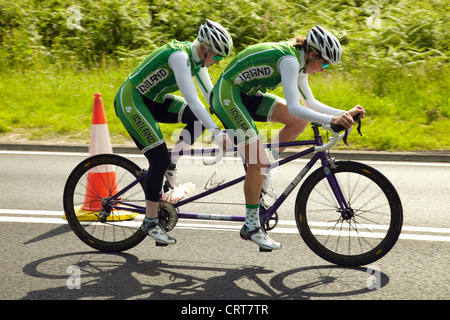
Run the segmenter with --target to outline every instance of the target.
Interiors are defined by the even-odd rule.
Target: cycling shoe
[[[248,231],[246,226],[245,225],[241,228],[240,233],[240,235],[243,240],[250,240],[257,244],[261,248],[268,250],[276,250],[281,249],[282,245],[280,243],[276,242],[270,238],[264,230],[260,227],[257,228],[251,231]]]

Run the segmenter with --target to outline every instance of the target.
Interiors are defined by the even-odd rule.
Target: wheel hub
[[[345,211],[339,210],[341,213],[342,218],[346,220],[352,219],[354,217],[354,213],[353,209],[349,208],[346,208]]]

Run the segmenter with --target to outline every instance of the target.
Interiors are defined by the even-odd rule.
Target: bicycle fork
[[[326,178],[335,197],[339,208],[338,212],[340,212],[343,219],[348,220],[353,217],[353,211],[347,202],[339,184],[335,174],[330,170],[335,168],[334,158],[328,158],[322,155],[321,157],[322,165]]]

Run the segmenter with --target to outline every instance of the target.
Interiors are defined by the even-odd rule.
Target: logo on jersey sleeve
[[[274,72],[273,68],[269,66],[265,65],[261,65],[263,66],[254,66],[247,69],[241,72],[236,78],[234,82],[234,84],[239,84],[243,82],[248,81],[255,79],[267,78],[271,76]]]
[[[167,69],[163,68],[162,68],[155,71],[144,79],[143,82],[136,87],[142,95],[146,93],[152,88],[167,77],[169,73]]]

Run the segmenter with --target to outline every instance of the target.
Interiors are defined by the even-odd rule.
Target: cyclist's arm
[[[343,114],[345,111],[328,106],[319,101],[315,99],[312,93],[308,83],[308,76],[305,72],[298,75],[298,89],[300,92],[300,98],[303,104],[308,107],[318,112],[326,114],[333,116],[337,116]]]
[[[321,113],[302,106],[299,101],[300,95],[297,83],[300,66],[298,60],[292,56],[286,56],[279,62],[279,69],[285,98],[289,112],[293,115],[306,121],[327,124],[331,123],[332,115]]]
[[[186,101],[194,114],[212,134],[214,129],[219,127],[215,123],[199,98],[197,92],[191,73],[190,62],[187,54],[181,51],[177,51],[170,56],[169,61],[169,65],[173,71],[180,91]]]
[[[201,68],[197,75],[194,76],[195,81],[197,84],[204,97],[206,102],[209,104],[210,102],[209,98],[211,92],[213,88],[213,85],[210,77],[206,67],[202,67],[204,68]]]

